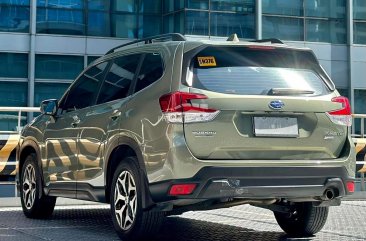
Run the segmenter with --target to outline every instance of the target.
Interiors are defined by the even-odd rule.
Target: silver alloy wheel
[[[30,164],[25,168],[25,170],[23,176],[23,183],[22,187],[23,191],[23,199],[25,206],[27,209],[31,209],[33,207],[36,193],[36,176],[34,167]]]
[[[131,173],[125,170],[120,173],[117,179],[117,182],[115,186],[114,205],[115,212],[116,218],[120,227],[124,230],[128,230],[132,225],[134,221],[136,216],[137,202],[137,198],[136,185],[133,177]]]

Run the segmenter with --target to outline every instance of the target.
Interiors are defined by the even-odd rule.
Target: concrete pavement
[[[161,231],[155,240],[162,241],[197,241],[207,241],[270,240],[342,240],[346,241],[355,240],[366,240],[366,220],[363,216],[366,212],[366,201],[346,201],[339,207],[332,207],[326,225],[322,231],[313,237],[302,239],[291,239],[279,228],[271,211],[246,205],[223,209],[200,212],[188,212],[179,216],[167,217]],[[19,207],[0,207],[0,241],[53,240],[57,241],[74,240],[85,240],[89,241],[100,240],[119,240],[113,229],[108,205],[78,205],[76,206],[57,206],[53,216],[47,220],[34,220],[25,218]]]

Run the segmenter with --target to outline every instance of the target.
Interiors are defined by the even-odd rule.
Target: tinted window
[[[239,38],[255,38],[255,16],[252,14],[244,14],[246,15],[231,13],[221,13],[211,13],[210,16],[211,22],[210,20],[211,25],[210,27],[211,31],[211,35],[220,36],[228,36],[232,33],[237,33]],[[203,15],[200,21],[204,20]]]
[[[89,56],[88,55],[87,60],[88,65],[91,64],[91,63],[101,57],[99,56]]]
[[[328,1],[330,0],[306,0],[308,1],[304,1],[305,13],[308,16],[316,17],[331,18],[340,18],[345,19],[346,17],[346,1],[344,0]]]
[[[164,0],[163,4],[164,8],[164,12],[171,12],[184,8],[184,1],[180,0]]]
[[[27,102],[28,84],[27,82],[16,82],[0,81],[0,106],[11,106],[20,107],[27,106]],[[18,112],[0,112],[0,131],[16,131],[18,123]],[[26,114],[23,112],[21,120],[21,126],[23,126],[27,123]]]
[[[71,84],[65,83],[60,83],[46,82],[48,83],[41,82],[37,82],[35,83],[34,104],[36,106],[40,106],[40,105],[43,100],[52,99],[60,99],[70,85]]]
[[[64,110],[68,110],[81,109],[93,105],[95,102],[96,95],[103,77],[103,72],[107,65],[107,63],[105,62],[95,66],[94,66],[87,70],[76,82],[71,89],[67,97],[66,102],[62,107]]]
[[[268,16],[263,16],[263,38],[279,38],[285,40],[289,40],[304,41],[304,23],[303,19],[299,18],[278,17]]]
[[[10,53],[0,53],[0,77],[19,78],[27,78],[28,76],[28,55],[26,54]]]
[[[302,16],[303,14],[303,1],[301,0],[290,0],[292,1],[284,0],[263,0],[262,3],[263,8],[262,10],[264,14],[285,15],[298,16]]]
[[[4,106],[19,107],[27,106],[27,95],[28,83],[26,82],[16,82],[0,81],[0,106]]]
[[[48,55],[40,54],[35,56],[35,79],[48,79],[53,80],[57,79],[68,80],[74,80],[84,68],[84,56],[77,56],[55,55]]]
[[[173,32],[183,33],[184,31],[185,24],[183,23],[185,22],[184,19],[185,15],[183,11],[181,11],[173,14],[165,15],[163,18],[163,24],[164,32],[168,33]]]
[[[211,10],[222,11],[241,12],[249,13],[253,13],[255,10],[255,1],[253,0],[233,0],[229,1],[225,0],[218,0],[214,1],[211,1],[210,5]]]
[[[346,21],[339,19],[334,20],[312,19],[306,19],[306,26],[307,24],[306,31],[307,31],[306,38],[307,41],[318,42],[343,43],[345,43],[347,38],[346,27]]]
[[[186,4],[187,8],[194,9],[200,9],[207,10],[209,6],[209,1],[207,0],[187,0],[187,3]]]
[[[364,0],[353,0],[353,15],[354,19],[362,20],[366,20],[366,10],[365,12],[366,5],[366,1]]]
[[[145,88],[153,83],[159,79],[160,79],[163,74],[164,69],[162,59],[160,55],[158,54],[147,54],[145,58],[137,80],[135,92],[139,91]]]
[[[222,93],[244,95],[319,95],[329,93],[329,91],[320,75],[322,73],[315,58],[311,52],[281,49],[269,49],[263,50],[251,48],[222,48],[208,47],[193,57],[192,64],[193,65],[187,79],[188,84],[196,88]]]
[[[84,11],[77,9],[67,8],[60,6],[56,7],[46,7],[48,8],[38,7],[37,10],[37,23],[36,27],[37,33],[52,34],[80,35],[85,35],[85,15]]]
[[[185,33],[191,35],[208,35],[209,30],[209,14],[208,12],[200,11],[186,11],[186,22]],[[212,35],[217,35],[217,32],[213,31],[219,28],[221,27],[217,25],[215,21],[212,21],[212,24],[215,25],[215,29],[211,29]],[[212,12],[211,16],[214,14]]]
[[[97,102],[98,104],[124,98],[128,96],[129,90],[133,79],[135,75],[135,72],[139,62],[141,55],[132,55],[119,57],[115,59],[107,75],[101,89]]]
[[[359,89],[355,89],[354,91],[355,97],[354,96],[355,104],[354,102],[355,108],[355,112],[353,113],[366,113],[365,98],[366,100],[366,90]],[[355,119],[355,126],[353,127],[355,131],[356,134],[361,134],[361,124],[360,126],[362,120],[359,120]],[[366,128],[364,127],[365,128],[364,130],[365,132],[363,133],[366,133]]]
[[[366,44],[366,22],[354,22],[354,43],[359,44]]]
[[[145,37],[157,35],[161,34],[161,16],[159,15],[140,15],[139,17],[138,34],[139,38],[143,38]]]
[[[145,13],[161,13],[161,9],[162,3],[161,5],[161,0],[153,0],[155,1],[147,0],[141,0],[140,3],[140,7],[139,11]]]
[[[116,11],[133,12],[137,11],[136,10],[137,0],[136,2],[133,0],[121,0],[117,1],[113,1],[113,9]]]
[[[4,5],[0,2],[1,3],[0,8],[0,31],[5,32],[22,32],[26,33],[29,32],[29,24],[30,12],[30,8],[23,5],[27,5],[30,3],[26,3],[19,5],[13,5],[14,3]]]

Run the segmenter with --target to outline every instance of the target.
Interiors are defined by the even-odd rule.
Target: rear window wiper
[[[267,93],[267,95],[289,95],[306,94],[313,94],[316,92],[313,90],[300,89],[286,88],[271,88]]]

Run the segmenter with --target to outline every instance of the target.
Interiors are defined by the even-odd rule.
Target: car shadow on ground
[[[90,241],[95,240],[119,240],[113,229],[109,208],[95,208],[91,209],[83,208],[81,209],[57,209],[51,218],[46,220],[34,220],[25,218],[21,211],[8,211],[0,213],[0,237],[3,232],[1,240],[8,241],[29,237],[24,240],[79,240],[86,240]],[[270,231],[266,232],[223,224],[185,218],[178,216],[166,217],[162,228],[157,237],[148,241],[214,241],[257,240],[297,240],[288,238],[283,232],[276,232]],[[9,228],[4,236],[6,228]],[[309,239],[300,239],[304,241]]]
[[[244,240],[296,240],[294,239],[288,239],[284,233],[280,232],[267,231],[267,232],[250,229],[228,225],[184,218],[178,217],[168,217],[165,221],[164,225],[161,231],[156,240],[157,241],[169,241],[167,240],[184,241],[198,240],[203,241],[211,241],[215,240],[219,241]]]

